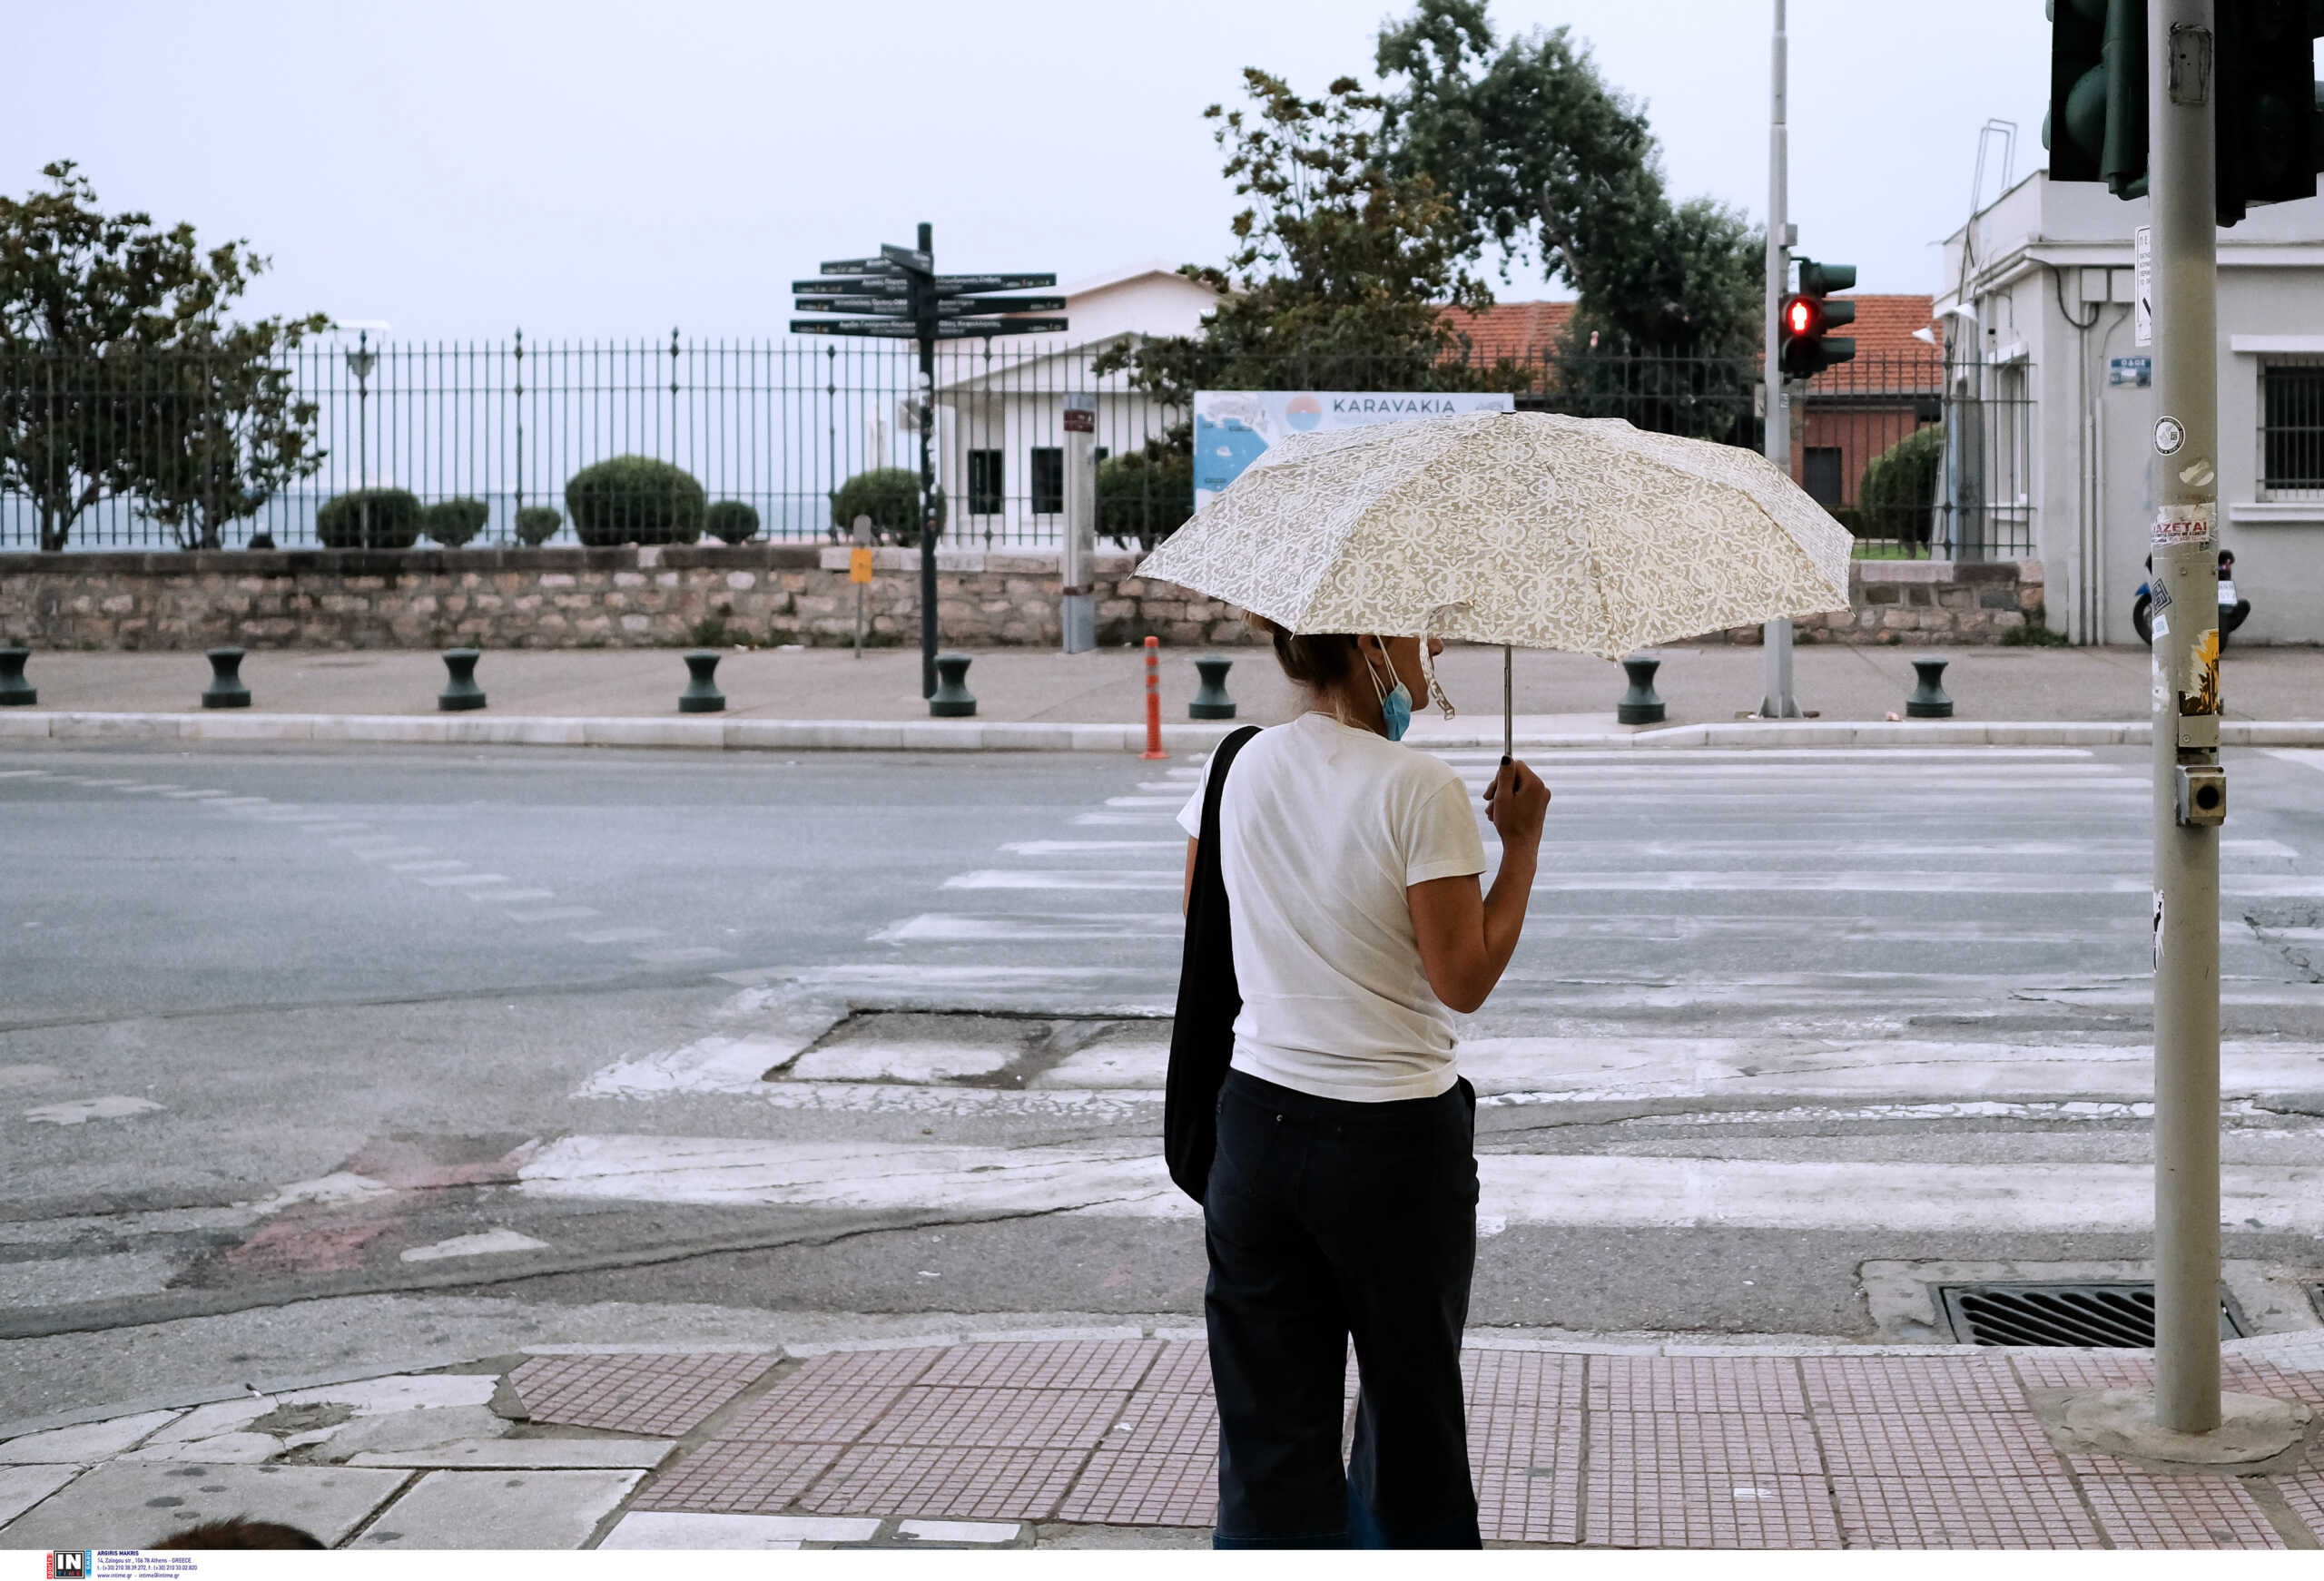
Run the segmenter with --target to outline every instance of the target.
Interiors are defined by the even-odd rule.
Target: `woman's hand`
[[[1504,847],[1538,848],[1551,793],[1539,776],[1523,762],[1503,758],[1502,768],[1484,793],[1488,817]]]

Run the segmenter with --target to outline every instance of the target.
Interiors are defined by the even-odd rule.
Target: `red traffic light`
[[[1787,301],[1783,309],[1783,329],[1787,336],[1796,339],[1809,337],[1817,333],[1822,325],[1824,315],[1820,304],[1806,295],[1795,295]]]

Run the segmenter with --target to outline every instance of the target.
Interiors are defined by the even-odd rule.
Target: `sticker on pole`
[[[2171,547],[2209,543],[2214,535],[2216,506],[2207,502],[2168,504],[2158,507],[2151,541],[2155,547]]]
[[[2153,344],[2153,296],[2152,233],[2151,226],[2140,226],[2134,231],[2133,344],[2140,348]]]
[[[2155,424],[2153,433],[2154,448],[2161,455],[2169,456],[2176,453],[2184,444],[2185,431],[2182,424],[2176,417],[2166,415],[2159,418]]]
[[[855,584],[871,584],[873,580],[873,552],[871,548],[859,546],[850,550],[850,582]]]

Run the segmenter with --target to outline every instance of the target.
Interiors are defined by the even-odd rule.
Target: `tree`
[[[251,514],[283,480],[313,473],[323,457],[308,445],[313,408],[298,401],[277,357],[328,321],[319,316],[232,324],[223,315],[268,262],[239,241],[203,250],[189,223],[161,230],[142,211],[108,215],[71,161],[44,167],[51,187],[21,200],[0,198],[0,481],[34,500],[43,550],[62,550],[81,514],[108,496],[134,496],[187,546],[215,546],[222,524]]]
[[[1578,294],[1568,344],[1629,355],[1679,350],[1707,357],[1748,356],[1761,337],[1764,240],[1744,215],[1707,198],[1671,203],[1643,107],[1603,82],[1589,52],[1562,27],[1498,41],[1482,0],[1422,0],[1411,18],[1383,28],[1377,49],[1390,165],[1403,176],[1426,176],[1457,212],[1467,247],[1501,249],[1504,279],[1512,260],[1529,253]]]

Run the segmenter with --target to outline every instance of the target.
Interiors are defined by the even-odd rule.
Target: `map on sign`
[[[1198,391],[1194,399],[1194,503],[1197,511],[1223,490],[1275,440],[1293,434],[1413,420],[1472,411],[1513,411],[1513,397],[1506,393],[1429,394],[1425,393],[1300,391]]]

